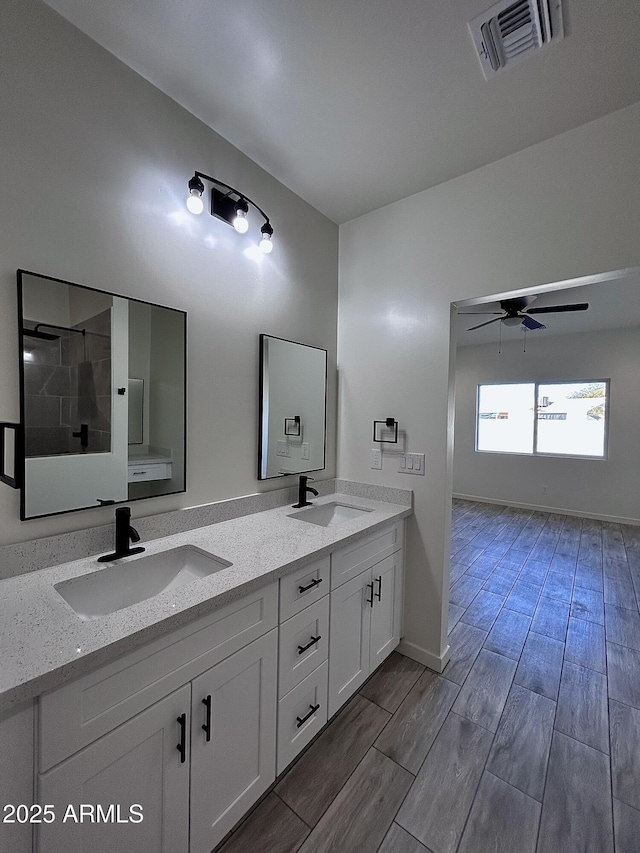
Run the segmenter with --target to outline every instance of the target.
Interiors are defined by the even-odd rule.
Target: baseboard
[[[628,518],[558,507],[530,504],[526,503],[486,497],[454,493],[452,498],[476,502],[507,506],[550,513],[554,513],[580,517],[591,518],[603,521],[629,525],[640,526],[640,519]]]
[[[450,647],[448,644],[442,655],[438,656],[418,646],[403,639],[398,646],[396,650],[400,653],[424,665],[435,672],[441,673],[444,669],[449,661],[450,657]]]

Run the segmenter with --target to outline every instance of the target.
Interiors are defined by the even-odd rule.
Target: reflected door
[[[28,518],[87,507],[105,501],[126,501],[128,496],[127,470],[128,456],[128,300],[113,295],[110,309],[110,375],[97,377],[95,367],[85,353],[84,358],[75,368],[70,368],[76,388],[77,410],[74,414],[75,432],[78,452],[50,455],[27,456],[25,460],[25,504],[28,508]],[[108,405],[109,432],[103,432],[101,447],[92,448],[93,432],[89,430],[87,408],[95,405],[96,397],[106,398]],[[96,394],[96,383],[104,384],[98,391],[105,393]],[[78,344],[86,349],[86,339]]]

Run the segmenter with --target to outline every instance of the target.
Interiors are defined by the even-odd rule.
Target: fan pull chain
[[[524,336],[523,353],[526,353],[526,345],[527,329],[525,325],[524,330]]]
[[[501,354],[501,338],[502,322],[500,322],[499,325],[499,347],[498,354]]]

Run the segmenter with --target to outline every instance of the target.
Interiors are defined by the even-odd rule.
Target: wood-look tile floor
[[[567,516],[454,500],[453,510],[449,638],[452,658],[441,676],[394,652],[220,849],[220,853],[554,853],[640,853],[640,528]]]

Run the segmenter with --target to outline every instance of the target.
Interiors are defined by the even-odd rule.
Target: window
[[[606,457],[609,380],[596,380],[587,382],[515,383],[478,386],[476,432],[476,451],[485,452],[555,455],[600,458]]]

